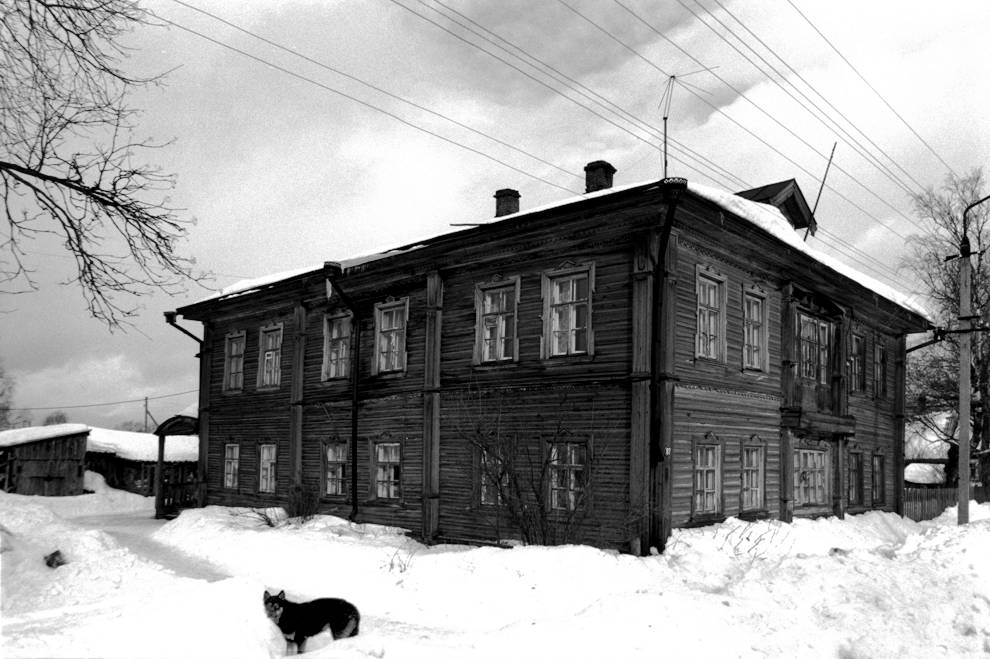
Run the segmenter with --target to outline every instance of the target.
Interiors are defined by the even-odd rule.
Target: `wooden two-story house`
[[[600,161],[587,165],[587,194],[541,208],[520,211],[518,192],[499,190],[495,219],[367,258],[336,262],[243,283],[165,315],[203,322],[200,358],[200,470],[206,503],[237,506],[286,505],[301,494],[318,497],[320,511],[409,529],[428,541],[581,542],[639,552],[662,546],[673,528],[713,523],[728,517],[783,518],[901,509],[905,335],[927,329],[927,318],[901,295],[806,247],[802,237],[817,225],[793,180],[733,195],[676,178],[612,188],[613,167]]]

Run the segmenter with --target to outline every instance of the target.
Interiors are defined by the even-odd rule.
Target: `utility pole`
[[[959,293],[960,353],[959,373],[958,474],[957,499],[958,508],[957,523],[963,525],[969,523],[970,473],[970,466],[971,382],[971,367],[972,361],[971,338],[973,327],[973,319],[971,307],[971,293],[972,281],[970,256],[971,248],[968,236],[968,214],[971,209],[989,199],[990,194],[966,207],[963,212],[963,230],[960,245]]]

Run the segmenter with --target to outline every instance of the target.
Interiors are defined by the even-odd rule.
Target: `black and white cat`
[[[356,607],[348,601],[337,598],[321,598],[306,602],[296,603],[286,599],[284,590],[275,595],[270,594],[266,589],[264,596],[264,604],[267,615],[279,628],[287,640],[296,644],[298,653],[302,653],[307,639],[329,630],[335,640],[358,635],[360,616]]]

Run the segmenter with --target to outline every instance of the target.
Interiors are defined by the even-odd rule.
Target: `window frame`
[[[888,354],[887,345],[884,339],[881,335],[876,335],[874,339],[874,385],[873,390],[874,398],[880,400],[884,400],[888,398]]]
[[[742,362],[744,370],[769,371],[769,321],[768,296],[766,291],[755,285],[744,286],[742,298],[743,312],[743,331]],[[760,301],[760,317],[755,331],[759,358],[753,361],[748,361],[749,338],[748,334],[752,334],[754,324],[749,318],[749,307],[747,303],[750,298]]]
[[[878,504],[886,504],[885,458],[884,453],[873,453],[871,456],[871,503],[874,507]]]
[[[348,379],[351,375],[351,366],[353,334],[353,314],[346,312],[336,312],[323,315],[323,357],[321,371],[321,382]],[[338,323],[343,324],[343,330],[339,336],[333,336],[332,329]]]
[[[804,500],[799,495],[801,488],[799,472],[810,471],[799,464],[794,464],[793,490],[792,495],[795,508],[826,508],[831,505],[831,498],[830,457],[830,451],[826,448],[812,448],[800,447],[793,450],[793,460],[800,463],[800,456],[807,454],[813,454],[820,455],[822,459],[822,464],[820,468],[814,468],[815,472],[821,471],[821,482],[820,487],[822,494],[822,500]],[[818,483],[805,486],[805,491],[811,488],[819,489]]]
[[[521,286],[519,275],[507,278],[475,284],[475,339],[473,355],[473,364],[477,366],[494,366],[518,362],[519,358],[518,316]],[[511,323],[504,321],[496,327],[501,327],[503,333],[507,334],[511,330],[511,335],[497,337],[503,354],[493,359],[485,359],[485,340],[486,318],[490,316],[502,317],[512,315]],[[500,313],[486,313],[485,309],[486,295],[492,291],[510,290],[511,311]],[[504,357],[504,347],[507,341],[511,341],[512,353],[510,357]]]
[[[805,311],[798,311],[798,374],[801,379],[813,381],[822,386],[830,386],[832,373],[831,372],[835,343],[834,338],[835,322]],[[809,363],[806,357],[806,346],[811,346],[815,355],[814,365],[816,370],[815,376],[806,375],[806,371]],[[814,325],[816,330],[814,340],[811,340],[805,336],[805,318]],[[828,343],[823,347],[821,341],[823,329],[828,337]]]
[[[275,494],[277,490],[278,475],[277,460],[278,456],[277,443],[270,440],[267,440],[258,442],[258,493],[263,494]],[[267,448],[271,448],[271,457],[270,461],[265,461],[265,453]],[[269,480],[267,489],[266,486],[266,480]],[[270,467],[266,473],[266,466]]]
[[[258,332],[259,340],[258,352],[259,356],[258,364],[257,385],[257,390],[275,390],[281,387],[282,353],[284,345],[284,323],[272,323],[261,327]],[[265,336],[276,331],[278,335],[278,348],[270,350],[266,350]],[[272,352],[275,356],[274,360],[275,364],[270,371],[273,375],[274,382],[266,382],[266,376],[269,372],[267,365],[267,352]]]
[[[478,463],[478,502],[480,506],[487,508],[499,507],[503,505],[502,491],[508,486],[508,472],[503,468],[505,459],[498,455],[498,451],[492,448],[478,447],[477,455]],[[497,473],[493,473],[488,466],[493,463],[497,468]],[[486,493],[495,492],[491,500],[486,500]]]
[[[322,483],[320,496],[327,499],[340,500],[347,500],[349,493],[348,484],[350,480],[350,442],[334,437],[323,441],[322,446]],[[339,475],[334,480],[340,484],[340,492],[328,492],[331,474],[331,465],[339,466]],[[343,448],[343,455],[341,459],[330,461],[328,452],[333,448]]]
[[[565,437],[546,440],[547,462],[547,509],[552,514],[571,514],[586,509],[590,470],[588,441],[571,437]],[[565,506],[557,505],[557,493],[563,493],[565,497]],[[559,459],[559,447],[563,447],[567,461],[562,463]],[[566,483],[560,486],[556,478],[564,474]],[[571,460],[579,452],[582,459],[580,462]]]
[[[390,433],[386,432],[369,441],[369,460],[370,464],[369,481],[369,500],[389,504],[402,504],[404,489],[403,484],[404,442],[399,438],[393,438]],[[379,459],[378,447],[395,445],[397,448],[398,460],[384,462]],[[399,469],[393,474],[394,478],[379,479],[379,468],[384,465],[393,465]],[[379,494],[379,482],[384,483],[394,483],[394,496],[387,496]]]
[[[740,485],[739,506],[740,512],[749,512],[766,510],[766,465],[767,457],[766,442],[762,441],[758,436],[754,435],[748,440],[743,442],[740,448],[739,460],[740,466]],[[756,467],[756,473],[758,500],[755,505],[747,505],[747,490],[752,491],[753,487],[747,487],[747,472],[753,471],[753,467],[746,463],[747,451],[758,451],[758,463]]]
[[[224,445],[224,465],[222,479],[222,489],[236,490],[239,486],[240,458],[240,442],[226,442]],[[234,455],[230,457],[229,450],[233,448]]]
[[[222,385],[222,392],[227,393],[239,393],[243,391],[244,387],[244,365],[246,350],[246,332],[243,330],[231,331],[225,335],[223,380]],[[232,368],[235,356],[239,360],[240,368],[238,372],[239,378],[239,382],[238,386],[231,386],[230,382],[230,378],[233,373]],[[239,355],[232,355],[232,346],[237,341],[241,346]]]
[[[847,505],[860,507],[865,505],[864,453],[860,451],[851,451],[847,453]]]
[[[372,375],[400,375],[406,373],[408,361],[407,348],[408,342],[409,300],[408,296],[397,299],[390,299],[374,304],[375,331],[374,336],[374,353],[372,361]],[[381,346],[385,332],[394,333],[397,337],[398,346],[395,350],[396,360],[402,363],[388,368],[382,363],[383,353]],[[398,327],[383,329],[383,321],[385,314],[402,309],[401,313],[396,316],[403,323]]]
[[[596,290],[595,262],[579,264],[569,264],[555,269],[544,271],[541,276],[541,282],[543,306],[543,331],[541,337],[541,359],[562,359],[578,357],[590,357],[594,355],[594,314],[593,303]],[[562,302],[554,302],[554,284],[559,280],[575,278],[583,274],[587,281],[587,298],[583,302],[586,306],[585,345],[585,350],[578,350],[576,346],[577,332],[583,329],[576,326],[577,310],[582,301],[578,299]],[[573,309],[569,320],[574,321],[575,327],[564,330],[555,329],[555,310],[566,305]],[[568,343],[566,352],[555,352],[555,333],[568,332]]]
[[[727,311],[727,277],[710,266],[699,263],[696,267],[695,288],[695,359],[700,360],[721,363],[726,363],[727,343],[726,331]],[[718,313],[715,322],[717,334],[714,336],[715,348],[712,355],[702,349],[702,285],[703,281],[715,285],[716,300],[718,307],[705,306],[708,315]],[[709,345],[713,342],[708,334],[704,344]]]
[[[862,394],[866,394],[866,354],[867,350],[866,343],[866,337],[860,333],[852,332],[850,336],[848,367],[848,393]]]
[[[705,434],[704,438],[692,442],[691,463],[692,467],[691,496],[691,515],[692,519],[721,517],[724,513],[724,444],[714,433],[709,432]],[[714,464],[699,465],[699,452],[713,450]],[[699,487],[699,476],[709,472],[713,474],[713,489],[709,489],[706,481],[703,489]],[[704,500],[699,500],[699,496],[706,498],[711,494],[713,505],[712,509],[707,507]]]

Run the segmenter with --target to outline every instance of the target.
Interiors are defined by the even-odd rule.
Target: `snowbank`
[[[665,555],[640,558],[583,546],[482,548],[455,545],[423,546],[397,528],[356,524],[324,515],[305,523],[283,520],[271,528],[252,510],[214,507],[187,511],[155,532],[151,544],[231,577],[210,583],[175,575],[148,557],[136,556],[105,533],[56,516],[43,498],[0,495],[3,530],[3,631],[5,656],[272,657],[285,650],[277,629],[263,616],[262,590],[285,590],[294,601],[335,595],[353,601],[362,612],[361,635],[312,651],[312,657],[488,658],[521,657],[871,657],[898,659],[987,656],[990,646],[990,505],[971,504],[971,524],[956,527],[954,508],[932,522],[916,523],[892,514],[873,512],[848,518],[746,523],[735,518],[718,525],[674,532]],[[58,547],[71,561],[55,571],[45,567],[39,558]]]

